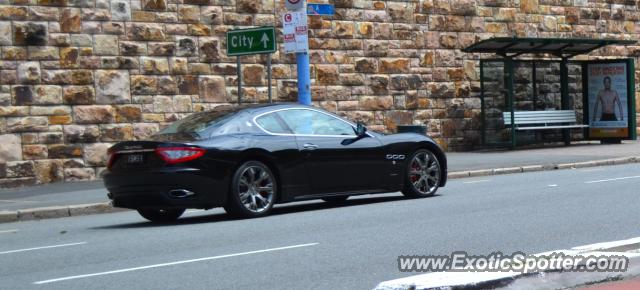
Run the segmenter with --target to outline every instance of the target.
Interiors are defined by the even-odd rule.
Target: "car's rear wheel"
[[[322,198],[322,200],[328,203],[335,204],[337,204],[345,202],[349,197],[350,196],[331,196],[333,197],[328,197]]]
[[[269,214],[274,204],[276,198],[277,182],[274,174],[264,163],[257,161],[247,161],[240,166],[236,171],[232,179],[231,186],[231,195],[226,206],[223,208],[230,214],[246,218],[260,217]]]
[[[173,222],[177,220],[185,211],[185,209],[137,209],[138,213],[143,217],[148,220],[153,222],[164,223]]]
[[[417,198],[431,196],[435,194],[438,189],[440,183],[442,171],[441,165],[435,155],[431,151],[424,149],[420,149],[413,153],[408,161],[405,178],[405,183],[402,192],[405,196]]]

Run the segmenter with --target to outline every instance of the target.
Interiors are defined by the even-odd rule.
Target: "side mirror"
[[[360,122],[357,122],[356,130],[356,134],[358,137],[362,137],[366,135],[367,128],[365,127],[364,123]]]

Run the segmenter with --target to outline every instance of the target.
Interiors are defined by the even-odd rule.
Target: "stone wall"
[[[225,31],[234,28],[268,25],[282,26],[283,0],[0,0],[0,186],[95,179],[105,167],[105,149],[117,141],[142,139],[184,115],[234,101],[237,95],[235,58],[225,56]],[[397,124],[424,124],[439,143],[449,150],[469,150],[479,142],[478,55],[465,54],[459,50],[481,39],[499,36],[614,38],[638,39],[640,15],[637,1],[549,0],[447,0],[396,1],[335,0],[337,15],[332,18],[309,17],[314,104],[367,123],[374,129],[392,132]],[[246,102],[265,102],[267,98],[265,56],[242,57]],[[276,101],[295,101],[296,90],[294,57],[278,52],[273,57],[274,92]],[[640,56],[640,46],[608,48],[598,51],[593,56]]]

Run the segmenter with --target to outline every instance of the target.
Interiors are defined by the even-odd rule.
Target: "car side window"
[[[265,130],[271,133],[282,134],[292,134],[289,130],[282,125],[275,113],[270,113],[265,115],[261,116],[256,119],[256,123]]]
[[[333,116],[312,110],[300,109],[295,109],[291,110],[285,110],[278,112],[278,113],[295,134],[308,135],[344,135],[351,136],[355,135],[353,127],[344,121]]]

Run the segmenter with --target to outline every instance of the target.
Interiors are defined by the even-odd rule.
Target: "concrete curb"
[[[567,169],[573,169],[593,167],[613,165],[618,165],[636,163],[640,163],[640,156],[633,156],[628,157],[581,162],[571,163],[564,163],[541,165],[531,165],[515,167],[502,168],[486,169],[466,171],[457,171],[448,173],[448,179],[456,179],[474,177],[478,177],[509,174],[534,172],[541,171],[547,171]]]
[[[26,221],[56,218],[87,215],[118,212],[125,211],[127,209],[115,208],[113,207],[110,202],[106,202],[102,203],[86,204],[63,206],[56,206],[25,209],[16,211],[0,211],[0,223],[4,223],[22,221]]]
[[[0,211],[0,223],[35,220],[97,214],[125,211],[127,209],[113,208],[109,202],[104,203],[86,204],[76,205],[34,208],[15,211]],[[566,169],[583,168],[601,166],[640,163],[640,156],[629,157],[610,159],[571,163],[540,165],[531,165],[514,167],[452,172],[448,173],[448,179],[454,179],[521,173]]]
[[[382,282],[376,286],[373,290],[410,290],[445,289],[511,289],[516,290],[527,289],[531,290],[538,289],[565,289],[593,284],[595,283],[626,279],[640,275],[640,242],[640,237],[622,241],[603,243],[577,247],[566,250],[551,251],[535,255],[547,255],[553,253],[564,253],[568,255],[597,256],[605,256],[622,255],[628,258],[628,266],[626,272],[567,272],[555,270],[530,273],[506,272],[434,272]]]

